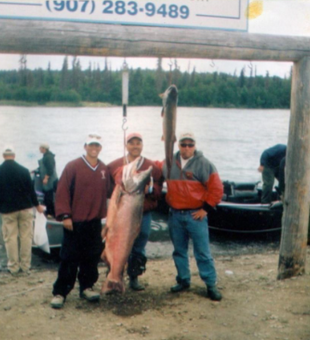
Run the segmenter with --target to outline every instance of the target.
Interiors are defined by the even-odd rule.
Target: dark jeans
[[[143,215],[142,219],[140,232],[135,241],[131,252],[132,255],[141,255],[141,254],[145,256],[145,250],[146,244],[147,244],[151,229],[151,218],[152,220],[151,212],[145,212]]]
[[[152,217],[151,212],[145,212],[143,215],[141,224],[140,228],[140,232],[135,241],[129,258],[128,263],[127,272],[129,276],[134,277],[141,275],[146,269],[146,260],[145,252],[146,254],[145,248],[150,234],[151,228],[151,223]]]
[[[61,260],[57,279],[53,286],[53,295],[61,295],[66,297],[73,288],[77,277],[80,285],[80,294],[86,289],[92,287],[98,279],[98,265],[103,247],[101,235],[101,220],[94,220],[92,221],[82,222],[73,224],[73,231],[70,231],[64,228],[64,236],[63,243],[60,254]]]

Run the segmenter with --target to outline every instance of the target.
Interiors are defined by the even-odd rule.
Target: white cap
[[[193,140],[191,141],[196,142],[196,140],[194,134],[189,132],[185,132],[187,133],[181,133],[179,137],[179,142],[184,141],[182,140],[188,139]]]
[[[92,133],[88,135],[86,140],[85,143],[86,145],[95,144],[95,143],[100,145],[101,147],[102,145],[101,137],[100,135],[95,133]]]

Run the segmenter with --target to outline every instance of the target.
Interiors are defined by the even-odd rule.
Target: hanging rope
[[[126,130],[129,128],[126,126],[127,120],[127,107],[128,103],[129,87],[129,76],[128,67],[125,59],[123,64],[122,79],[122,94],[123,114],[123,123],[122,127],[124,134],[124,164],[127,164],[126,153]]]

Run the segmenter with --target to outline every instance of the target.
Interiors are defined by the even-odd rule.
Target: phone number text
[[[157,5],[152,2],[148,2],[144,5],[140,5],[134,1],[116,1],[106,0],[102,2],[100,10],[104,15],[127,15],[134,16],[139,14],[143,14],[149,17],[158,16],[167,17],[173,19],[181,18],[182,19],[187,19],[190,15],[190,11],[188,7],[184,5],[179,6],[175,4],[168,5],[164,4]],[[68,0],[66,1],[46,1],[46,7],[49,12],[61,12],[65,11],[70,12],[76,12],[88,14],[93,14],[96,9],[96,4],[94,0],[75,0],[77,1]]]

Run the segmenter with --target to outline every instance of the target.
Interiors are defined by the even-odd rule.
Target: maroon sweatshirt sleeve
[[[56,220],[62,220],[63,215],[67,215],[71,216],[72,214],[71,208],[72,204],[72,198],[74,186],[74,172],[69,163],[65,168],[59,180],[57,187],[55,206],[56,216]]]

